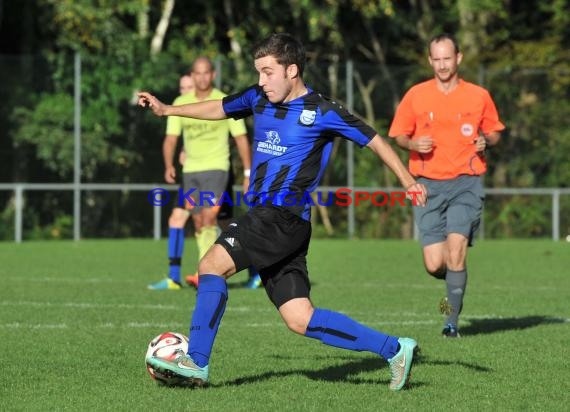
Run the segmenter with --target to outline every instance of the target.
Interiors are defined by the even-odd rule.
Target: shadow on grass
[[[308,378],[316,381],[337,382],[341,382],[349,384],[363,384],[388,385],[390,380],[386,362],[380,358],[369,358],[356,360],[349,357],[342,357],[346,362],[316,370],[312,369],[295,369],[280,371],[274,371],[248,376],[246,376],[212,385],[210,387],[238,386],[242,385],[253,384],[266,380],[297,375],[302,375]],[[424,356],[420,353],[417,357],[414,363],[414,369],[423,364],[429,365],[450,366],[455,367],[459,366],[478,373],[488,373],[493,372],[493,369],[488,367],[463,361],[450,361],[434,359]],[[412,389],[430,385],[421,381],[414,380],[413,375],[408,389]],[[378,377],[365,378],[357,376],[364,372],[378,372]],[[275,360],[295,360],[286,356],[274,355]],[[329,362],[331,358],[327,358]]]
[[[454,360],[450,361],[436,359],[438,360],[426,359],[420,359],[418,363],[428,364],[429,365],[446,366],[450,366],[454,367],[458,366],[463,367],[470,370],[478,372],[485,373],[493,372],[493,369],[488,367],[479,365],[472,363],[461,361]]]
[[[468,326],[462,327],[460,331],[463,336],[471,335],[484,334],[510,330],[520,330],[547,324],[555,324],[566,323],[567,319],[545,316],[528,316],[524,317],[519,317],[496,319],[498,318],[488,319],[469,319],[470,324]]]
[[[267,372],[238,378],[214,384],[210,383],[205,387],[212,388],[221,388],[231,386],[238,386],[258,383],[269,380],[297,375],[301,375],[315,381],[336,382],[359,385],[363,384],[374,385],[383,385],[387,387],[390,381],[386,362],[380,358],[368,358],[355,360],[348,357],[341,357],[348,362],[319,369],[295,369]],[[429,385],[430,384],[414,379],[414,372],[420,364],[443,366],[463,367],[469,370],[481,373],[493,372],[493,369],[464,361],[449,361],[429,359],[420,354],[416,359],[412,373],[412,378],[406,390],[411,390]],[[366,378],[356,376],[364,372],[378,372],[376,377]],[[271,357],[278,361],[292,361],[295,359],[284,356],[276,355]],[[328,357],[323,359],[330,361]],[[381,375],[386,377],[377,377]]]
[[[213,385],[209,387],[236,386],[258,383],[262,381],[278,378],[296,375],[303,375],[313,380],[332,382],[341,382],[353,384],[383,384],[388,385],[389,381],[388,374],[385,379],[363,378],[352,376],[365,372],[378,371],[387,367],[386,363],[380,358],[352,360],[339,365],[330,366],[322,369],[296,369],[277,371],[273,371],[239,378]],[[283,359],[279,356],[273,356],[277,358]]]

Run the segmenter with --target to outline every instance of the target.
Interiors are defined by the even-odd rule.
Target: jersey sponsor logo
[[[316,117],[316,111],[310,110],[303,110],[299,118],[299,122],[304,125],[307,126],[311,126],[314,124]]]
[[[266,142],[274,145],[278,145],[280,142],[280,137],[277,131],[272,131],[265,132],[266,136]]]
[[[471,124],[467,123],[465,123],[461,125],[461,132],[463,136],[467,137],[472,136],[474,129],[474,128]]]
[[[280,137],[277,131],[272,130],[265,132],[266,137],[266,141],[257,143],[256,151],[263,153],[270,154],[275,156],[279,156],[283,155],[286,151],[287,147],[279,145],[280,141]]]

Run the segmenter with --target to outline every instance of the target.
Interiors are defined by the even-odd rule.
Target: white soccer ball
[[[155,357],[170,361],[181,355],[186,353],[188,349],[188,339],[186,336],[179,333],[171,332],[166,332],[157,336],[151,340],[148,346],[145,358],[146,368],[152,379],[156,380],[158,383],[166,385],[176,385],[179,379],[178,377],[168,374],[161,373],[153,368],[148,362],[149,357]]]

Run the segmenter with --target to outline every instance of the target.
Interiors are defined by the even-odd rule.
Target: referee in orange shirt
[[[505,127],[500,121],[496,107],[488,91],[459,77],[458,70],[462,57],[456,40],[450,34],[442,34],[430,39],[428,59],[434,73],[434,78],[415,85],[405,94],[397,110],[388,134],[395,139],[399,146],[410,151],[409,168],[412,175],[418,177],[417,181],[424,184],[428,191],[428,201],[426,207],[414,207],[414,218],[419,229],[425,267],[428,273],[437,278],[446,280],[447,295],[440,303],[440,311],[447,315],[442,333],[443,337],[459,337],[458,318],[462,308],[467,281],[467,268],[466,264],[467,248],[472,245],[474,234],[479,227],[484,198],[481,175],[486,171],[485,148],[499,143],[500,133]]]

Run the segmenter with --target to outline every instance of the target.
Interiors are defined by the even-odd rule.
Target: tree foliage
[[[289,0],[278,3],[272,0],[236,2],[229,0],[24,0],[20,2],[2,2],[5,9],[0,24],[0,54],[33,54],[39,66],[22,57],[18,68],[0,68],[9,85],[0,89],[0,95],[8,104],[0,109],[0,123],[11,151],[10,160],[1,166],[5,181],[26,180],[41,175],[69,182],[73,174],[74,54],[80,53],[82,65],[81,79],[82,181],[105,182],[160,181],[162,173],[160,146],[164,126],[162,120],[151,117],[133,105],[135,91],[148,88],[167,101],[175,97],[178,77],[198,55],[206,55],[221,62],[223,87],[227,93],[256,82],[250,55],[253,44],[273,31],[289,31],[304,40],[308,51],[307,80],[316,88],[341,101],[346,98],[345,61],[354,61],[355,113],[370,122],[384,135],[401,96],[413,83],[431,76],[426,60],[427,42],[432,35],[444,31],[457,33],[464,55],[463,74],[471,81],[480,82],[492,92],[507,128],[503,143],[489,153],[491,167],[486,180],[493,186],[567,186],[570,179],[569,91],[570,81],[570,8],[567,0],[517,2],[510,0],[401,0]],[[366,186],[391,186],[398,182],[369,152],[356,150],[355,184]],[[412,228],[408,218],[388,219],[390,213],[401,215],[397,210],[358,210],[363,235],[396,235],[400,226],[389,222],[404,220],[408,236]],[[343,184],[346,180],[346,146],[338,141],[333,151],[333,161],[325,177],[325,184]],[[337,225],[341,224],[343,211],[337,211]],[[20,25],[25,35],[19,36]]]

